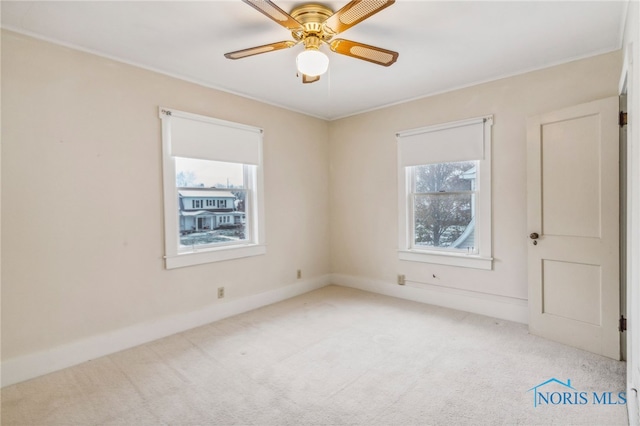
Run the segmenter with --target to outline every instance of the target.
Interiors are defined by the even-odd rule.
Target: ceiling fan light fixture
[[[398,53],[393,51],[348,40],[333,38],[338,34],[348,29],[393,4],[397,0],[351,0],[335,14],[331,8],[316,3],[302,4],[293,8],[290,14],[275,4],[273,0],[241,0],[290,31],[293,41],[283,41],[227,53],[224,56],[229,59],[239,59],[268,52],[280,50],[300,44],[304,44],[304,51],[297,56],[296,63],[298,74],[302,74],[302,83],[306,84],[318,81],[321,75],[328,71],[329,59],[319,48],[326,43],[332,52],[384,66],[389,66],[397,61]]]
[[[329,60],[328,56],[322,52],[316,49],[306,49],[299,54],[296,59],[297,69],[301,74],[313,77],[324,74],[328,70]]]

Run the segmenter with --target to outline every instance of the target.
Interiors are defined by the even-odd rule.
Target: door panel
[[[591,237],[600,237],[599,183],[600,179],[600,153],[598,132],[599,122],[599,115],[591,115],[570,120],[542,124],[542,159],[541,176],[543,183],[552,181],[553,185],[546,185],[542,194],[543,217],[542,230],[544,235]],[[580,155],[576,155],[576,151],[580,151]]]
[[[542,265],[543,269],[542,282],[543,313],[583,322],[597,326],[601,325],[600,307],[601,303],[601,268],[597,265],[591,265],[543,259]],[[578,293],[582,293],[580,297],[574,297]]]
[[[619,315],[618,130],[617,121],[618,97],[601,100],[529,118],[527,127],[528,149],[528,221],[529,233],[538,233],[537,238],[528,241],[530,330],[534,334],[616,359],[620,359],[620,340],[617,323]]]

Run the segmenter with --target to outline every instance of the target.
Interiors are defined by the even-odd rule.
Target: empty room
[[[0,273],[1,277],[1,425],[463,425],[560,424],[639,425],[640,332],[640,1],[449,1],[365,0],[316,2],[265,0],[179,1],[1,1]]]

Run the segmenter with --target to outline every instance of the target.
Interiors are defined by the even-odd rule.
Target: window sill
[[[449,253],[438,253],[413,250],[399,250],[398,255],[400,260],[428,263],[486,270],[492,270],[493,258],[476,255],[472,255]]]
[[[262,255],[266,253],[266,245],[251,244],[253,245],[248,245],[210,249],[194,252],[184,253],[172,256],[165,256],[165,263],[166,269],[171,269],[209,263],[229,260],[247,257]]]

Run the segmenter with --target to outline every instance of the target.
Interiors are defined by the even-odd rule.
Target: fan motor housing
[[[329,8],[323,5],[317,4],[307,4],[294,8],[291,12],[291,16],[303,26],[303,31],[293,31],[292,34],[293,38],[297,40],[303,40],[310,36],[314,36],[324,41],[329,41],[334,35],[326,32],[325,31],[322,24],[330,17],[333,15],[333,11]]]

